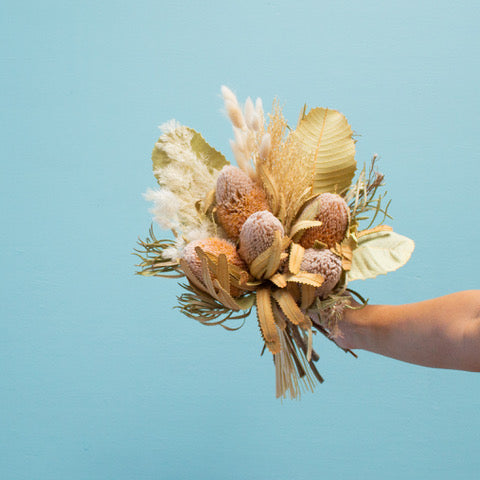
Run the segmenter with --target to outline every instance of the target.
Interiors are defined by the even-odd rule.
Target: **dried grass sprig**
[[[283,223],[287,232],[301,207],[312,194],[313,171],[312,156],[307,154],[290,130],[284,117],[279,102],[275,100],[272,108],[272,112],[269,116],[268,131],[270,147],[267,155],[261,157],[257,162],[257,171],[261,171],[260,176],[263,183],[273,211]]]
[[[239,312],[230,309],[214,298],[190,284],[179,284],[188,291],[177,297],[179,305],[174,308],[179,309],[183,314],[205,325],[210,326],[220,325],[227,330],[232,331],[240,329],[243,325],[245,320],[250,314],[253,306],[246,310]],[[241,324],[234,327],[228,325],[229,322],[236,322],[242,320]]]
[[[375,223],[379,214],[383,217],[376,225],[382,225],[387,218],[391,219],[388,209],[392,200],[388,200],[385,206],[387,191],[379,193],[379,189],[384,186],[384,175],[376,171],[376,165],[379,157],[375,154],[372,159],[368,171],[365,164],[357,179],[346,194],[345,199],[350,207],[352,223],[360,224],[358,222],[369,220],[369,222],[365,229],[370,229]]]
[[[136,266],[141,269],[135,273],[145,276],[154,276],[168,278],[181,278],[185,274],[180,270],[179,262],[165,256],[165,250],[175,248],[176,244],[175,240],[165,239],[157,239],[154,233],[152,224],[149,230],[149,235],[145,240],[139,239],[137,242],[140,248],[135,249],[134,254],[142,260]]]

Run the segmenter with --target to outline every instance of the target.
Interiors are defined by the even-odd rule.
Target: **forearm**
[[[339,322],[336,334],[338,343],[346,348],[367,350],[404,361],[430,367],[480,371],[480,290],[457,293],[417,303],[397,306],[383,305],[370,305],[358,310],[346,310],[344,319]]]

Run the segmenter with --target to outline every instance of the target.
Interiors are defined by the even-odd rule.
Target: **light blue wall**
[[[0,479],[242,479],[474,479],[479,472],[480,375],[425,369],[362,352],[357,361],[317,337],[325,383],[298,403],[274,399],[274,372],[270,356],[259,357],[261,343],[254,317],[236,334],[202,326],[172,310],[180,290],[174,282],[135,277],[132,251],[138,235],[145,236],[151,219],[141,193],[154,185],[149,156],[160,124],[172,117],[201,131],[211,144],[229,154],[230,123],[221,115],[220,84],[230,85],[240,97],[261,96],[268,107],[275,95],[284,103],[286,116],[294,123],[303,103],[340,109],[360,136],[357,146],[360,164],[379,152],[391,197],[395,229],[415,239],[418,247],[410,263],[397,273],[355,286],[376,303],[410,302],[464,289],[477,288],[479,180],[478,117],[479,38],[480,4],[476,1],[242,1],[136,1],[5,1],[0,8],[1,221],[0,238]]]

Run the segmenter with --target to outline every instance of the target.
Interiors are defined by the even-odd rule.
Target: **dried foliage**
[[[408,261],[414,242],[391,231],[383,222],[389,217],[385,194],[380,192],[384,176],[375,171],[376,155],[368,170],[365,166],[351,186],[356,167],[354,142],[351,127],[340,112],[324,108],[302,110],[296,130],[289,129],[279,104],[276,100],[266,126],[261,100],[254,103],[249,98],[242,107],[231,90],[222,86],[226,112],[232,123],[235,139],[230,143],[240,169],[225,165],[226,159],[193,130],[172,123],[157,144],[153,157],[156,177],[164,190],[148,194],[158,204],[154,214],[161,225],[182,228],[175,232],[176,240],[157,240],[151,227],[147,240],[138,240],[139,274],[149,276],[186,277],[187,282],[180,285],[186,290],[178,298],[178,307],[183,314],[205,325],[219,325],[228,330],[238,330],[255,307],[264,347],[272,353],[275,366],[277,397],[298,398],[302,391],[310,391],[323,380],[314,364],[320,358],[313,348],[314,333],[318,331],[331,340],[339,320],[355,296],[365,305],[366,300],[347,286],[348,280],[371,277],[394,270]],[[168,219],[158,218],[162,209],[168,212]],[[182,174],[188,175],[188,185],[182,184]],[[178,196],[178,205],[171,200],[171,192]],[[359,224],[366,221],[368,226],[360,231]],[[220,248],[229,239],[229,249]]]
[[[345,197],[346,200],[350,207],[352,223],[358,225],[363,221],[369,221],[365,229],[369,229],[376,223],[381,226],[386,218],[392,218],[387,212],[392,200],[388,200],[385,205],[387,192],[380,193],[379,189],[384,186],[384,175],[375,170],[378,159],[378,155],[373,155],[368,171],[365,164],[356,181],[351,187]],[[380,220],[377,222],[377,219],[380,214]]]
[[[169,278],[180,278],[184,276],[183,272],[179,269],[179,262],[165,257],[164,251],[175,246],[175,241],[167,239],[160,240],[156,238],[153,229],[152,225],[149,230],[149,236],[144,240],[138,239],[139,248],[135,249],[134,254],[140,258],[140,263],[136,265],[139,269],[137,274],[145,276],[155,276]]]

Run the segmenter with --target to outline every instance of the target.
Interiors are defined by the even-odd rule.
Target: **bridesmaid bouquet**
[[[139,275],[186,279],[181,285],[184,291],[178,298],[178,308],[186,315],[206,325],[218,325],[234,331],[255,311],[264,345],[272,354],[275,367],[277,397],[298,397],[303,389],[312,390],[317,382],[324,382],[315,365],[319,357],[313,348],[313,334],[318,331],[330,339],[345,308],[351,308],[352,295],[366,304],[360,294],[347,287],[350,281],[375,277],[397,269],[408,261],[414,249],[413,241],[394,232],[384,221],[389,218],[385,194],[381,192],[384,176],[376,171],[376,155],[356,176],[355,143],[352,130],[345,117],[336,110],[325,108],[302,109],[295,129],[289,127],[278,103],[274,102],[272,112],[265,117],[261,99],[253,102],[249,97],[242,107],[230,89],[221,87],[226,111],[233,126],[234,136],[231,146],[237,165],[233,166],[196,131],[173,120],[162,126],[163,132],[152,152],[153,170],[160,189],[147,191],[146,198],[153,202],[152,213],[160,228],[172,230],[173,239],[157,239],[152,227],[146,240],[140,240],[136,253],[140,258]]]

